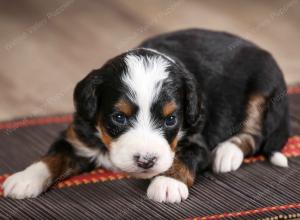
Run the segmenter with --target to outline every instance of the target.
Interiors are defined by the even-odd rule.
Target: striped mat
[[[238,171],[226,174],[216,175],[208,171],[198,177],[195,184],[191,189],[189,199],[179,204],[163,204],[150,201],[146,198],[145,194],[149,181],[134,179],[122,174],[100,169],[64,180],[55,184],[48,192],[35,199],[16,200],[4,198],[0,188],[0,219],[144,219],[290,219],[300,217],[300,87],[296,86],[289,89],[291,127],[292,135],[282,152],[289,157],[290,168],[286,169],[271,166],[262,155],[245,159],[242,167]],[[36,118],[28,118],[7,122],[0,123],[0,184],[11,174],[24,168],[37,159],[46,152],[50,144],[72,119],[71,115]]]

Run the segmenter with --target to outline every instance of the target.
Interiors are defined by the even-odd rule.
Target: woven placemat
[[[289,169],[275,167],[266,162],[264,157],[260,156],[245,159],[244,163],[238,171],[226,174],[216,175],[208,171],[198,177],[195,184],[190,191],[190,196],[188,200],[179,204],[163,204],[150,201],[146,198],[145,194],[149,181],[134,179],[121,174],[99,169],[59,182],[46,193],[35,199],[16,200],[4,198],[0,189],[0,219],[113,219],[219,219],[223,218],[252,219],[284,219],[300,217],[300,132],[300,87],[295,86],[289,89],[290,111],[292,136],[282,152],[289,157]],[[44,154],[59,132],[63,130],[72,119],[71,115],[36,118],[28,118],[7,122],[0,123],[0,184],[11,173],[21,170]]]

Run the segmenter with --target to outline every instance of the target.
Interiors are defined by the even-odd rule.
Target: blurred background
[[[19,117],[33,117],[43,115],[66,113],[73,112],[72,94],[75,84],[94,68],[98,68],[108,59],[137,45],[146,38],[161,33],[186,28],[194,27],[225,31],[234,33],[255,42],[272,53],[283,70],[288,84],[295,84],[300,81],[300,64],[298,63],[300,56],[300,0],[231,0],[227,1],[209,0],[102,0],[53,0],[49,1],[29,0],[25,1],[19,0],[0,0],[0,120],[7,120]]]

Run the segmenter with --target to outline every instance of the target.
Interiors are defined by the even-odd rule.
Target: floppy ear
[[[185,98],[185,120],[187,125],[189,129],[197,128],[200,126],[204,119],[204,108],[203,104],[204,98],[198,84],[196,80],[192,75],[192,74],[188,72],[184,74],[184,77],[185,95],[184,100]]]
[[[82,80],[76,85],[73,98],[74,98],[74,103],[77,115],[81,117],[86,120],[90,121],[94,119],[96,115],[98,106],[98,101],[97,90],[102,82],[103,81],[101,75],[102,75],[98,70],[94,70],[90,73]]]

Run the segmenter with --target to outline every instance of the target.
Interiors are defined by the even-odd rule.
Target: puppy
[[[282,72],[270,54],[252,43],[230,34],[197,29],[190,29],[157,36],[145,41],[138,47],[111,59],[99,69],[93,71],[77,84],[74,93],[75,112],[74,120],[53,144],[47,154],[38,162],[32,164],[24,170],[9,177],[3,185],[4,196],[19,199],[35,197],[39,195],[58,179],[88,171],[100,166],[109,169],[124,172],[138,178],[152,179],[147,191],[148,198],[160,202],[178,203],[188,198],[188,187],[192,186],[197,174],[211,166],[214,172],[223,173],[237,170],[245,157],[258,153],[264,154],[273,164],[284,167],[288,166],[287,158],[279,152],[286,142],[289,135],[288,114],[286,87]]]

